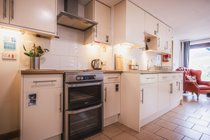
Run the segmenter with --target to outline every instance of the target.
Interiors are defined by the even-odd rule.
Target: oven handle
[[[91,86],[98,85],[102,85],[102,82],[95,82],[93,83],[84,83],[78,84],[80,83],[72,84],[66,84],[68,88],[69,87],[78,87]]]
[[[97,105],[92,107],[87,108],[74,111],[67,111],[67,113],[71,115],[72,114],[77,114],[88,111],[102,107],[102,104]]]

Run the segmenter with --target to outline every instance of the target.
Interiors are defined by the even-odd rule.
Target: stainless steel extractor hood
[[[76,29],[84,31],[98,24],[94,21],[89,19],[78,16],[78,0],[64,0],[64,11],[60,13],[59,14],[57,17],[57,21],[58,25],[60,25]]]

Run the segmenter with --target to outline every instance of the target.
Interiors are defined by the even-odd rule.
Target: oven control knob
[[[82,75],[80,78],[82,81],[84,79]]]
[[[82,77],[78,76],[77,75],[76,80],[81,80],[81,78]]]

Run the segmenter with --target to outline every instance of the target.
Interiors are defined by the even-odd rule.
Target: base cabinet
[[[121,98],[121,106],[122,106],[120,118],[120,122],[133,129],[140,132],[140,128],[146,124],[154,120],[170,110],[171,109],[179,105],[182,98],[181,84],[182,82],[182,73],[174,74],[175,73],[165,74],[149,74],[129,73],[125,73],[120,77],[122,77]]]
[[[157,100],[158,96],[158,92],[157,75],[155,74],[149,74],[151,75],[145,74],[147,75],[140,75],[140,79],[142,79],[140,83],[141,90],[140,101],[140,126],[143,126],[146,122],[147,124],[147,118],[151,116],[151,115],[156,113],[157,111],[157,107],[158,103]]]
[[[22,75],[21,108],[21,140],[38,140],[51,139],[55,137],[59,138],[59,134],[60,136],[62,132],[62,104],[63,80],[62,75],[24,75],[23,77]]]
[[[120,74],[105,74],[104,79],[104,99],[103,103],[104,107],[104,120],[105,120],[104,124],[105,126],[110,124],[114,122],[111,121],[118,121],[118,116],[120,113],[120,88],[121,90],[120,81]]]

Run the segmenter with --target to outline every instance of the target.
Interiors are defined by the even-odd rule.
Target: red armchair
[[[199,100],[199,95],[202,94],[206,94],[210,92],[210,81],[202,81],[201,79],[201,75],[202,71],[200,70],[195,70],[182,67],[181,67],[176,70],[178,71],[184,71],[183,78],[183,90],[186,91],[194,93],[196,93],[197,97],[197,100]],[[195,76],[195,79],[194,80],[190,77]]]

